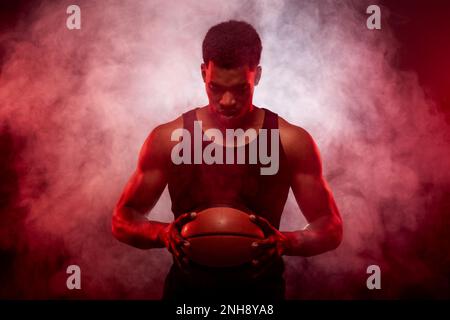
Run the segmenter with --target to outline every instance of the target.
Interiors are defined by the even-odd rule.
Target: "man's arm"
[[[289,160],[292,175],[291,178],[291,186],[297,202],[308,223],[304,229],[291,232],[281,232],[288,238],[286,250],[283,254],[297,256],[313,256],[334,249],[339,246],[342,240],[342,221],[337,207],[331,191],[327,185],[322,173],[322,167],[319,152],[311,136],[303,129],[292,125],[283,120],[280,122],[280,133],[283,145]]]
[[[147,212],[153,208],[167,184],[166,171],[165,167],[167,162],[165,158],[168,141],[164,141],[164,128],[161,126],[154,129],[145,142],[140,153],[137,168],[127,184],[115,208],[112,220],[112,230],[113,234],[118,240],[133,246],[143,249],[164,247],[163,233],[169,224],[155,221],[149,221],[145,216]]]

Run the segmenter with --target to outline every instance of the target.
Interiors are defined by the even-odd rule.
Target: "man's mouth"
[[[218,111],[220,112],[219,113],[223,116],[230,118],[236,116],[238,114],[238,110],[236,109],[222,109]]]

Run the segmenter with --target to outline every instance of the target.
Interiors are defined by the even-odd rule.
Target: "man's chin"
[[[219,121],[224,124],[229,125],[235,125],[239,123],[242,119],[242,117],[238,114],[229,115],[221,113],[218,113],[217,116]]]
[[[227,120],[231,120],[231,121],[239,118],[239,114],[238,113],[230,114],[219,113],[219,117],[222,119]]]
[[[221,109],[217,109],[213,111],[214,118],[220,123],[225,126],[231,127],[235,127],[238,126],[242,122],[245,117],[246,112],[241,112],[244,110],[236,110],[236,112],[224,112],[218,111]]]

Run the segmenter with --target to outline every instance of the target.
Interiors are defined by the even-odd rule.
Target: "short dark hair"
[[[259,65],[262,48],[261,40],[257,32],[253,26],[246,22],[242,21],[232,20],[220,23],[210,28],[206,34],[202,46],[202,50],[204,63],[207,64],[212,61],[220,67],[229,69],[247,65],[252,69]]]

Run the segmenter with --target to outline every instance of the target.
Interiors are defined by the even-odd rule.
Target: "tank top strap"
[[[266,137],[267,137],[265,143],[266,141],[267,146],[268,154],[272,155],[272,137],[271,130],[276,129],[278,129],[278,115],[275,113],[271,111],[264,108],[262,108],[265,112],[264,118],[263,125],[261,129],[267,130],[266,132],[268,133]]]
[[[194,129],[194,121],[197,119],[196,114],[196,110],[199,108],[196,108],[183,113],[182,117],[183,119],[183,128],[189,131],[189,132],[193,137]]]
[[[263,108],[262,108],[265,112],[265,114],[262,128],[265,129],[278,129],[278,114],[275,113],[267,109]]]

